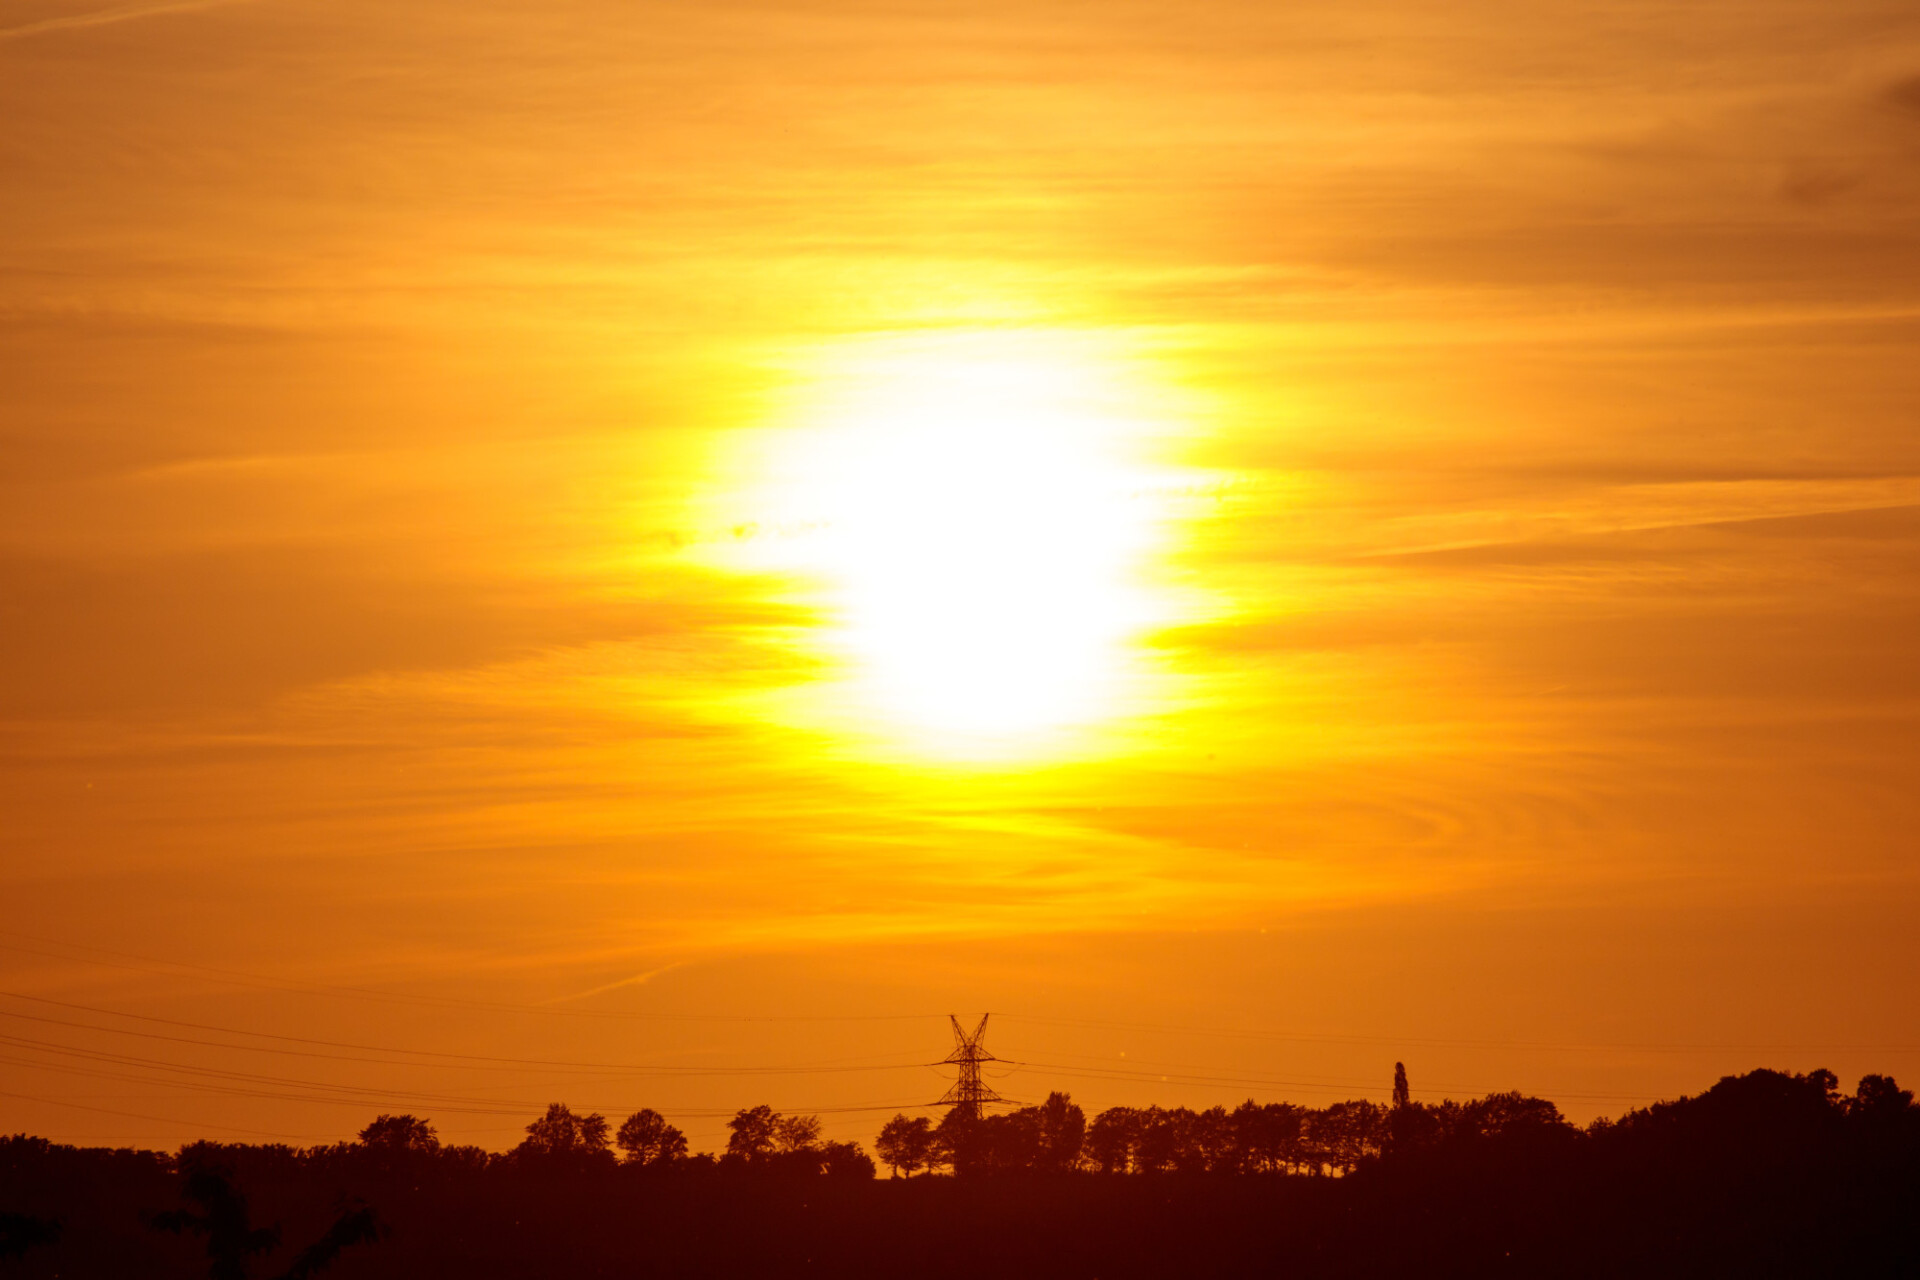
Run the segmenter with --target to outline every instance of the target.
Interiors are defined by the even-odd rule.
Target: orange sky
[[[1088,1106],[1383,1097],[1402,1058],[1420,1098],[1521,1087],[1588,1117],[1760,1065],[1919,1074],[1920,359],[1920,16],[1910,3],[972,4],[0,0],[0,990],[0,1131],[159,1146],[220,1130],[331,1140],[398,1106],[434,1116],[446,1137],[501,1148],[545,1101],[666,1111],[709,1147],[734,1107],[833,1108],[829,1133],[867,1138],[893,1106],[938,1096],[947,1012],[991,1011],[1013,1098],[1069,1087]],[[182,1028],[99,1010],[327,1042],[309,1046]],[[604,1074],[475,1058],[620,1065]]]

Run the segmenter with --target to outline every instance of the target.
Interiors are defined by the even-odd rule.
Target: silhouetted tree
[[[861,1180],[870,1180],[875,1176],[876,1170],[874,1162],[856,1142],[828,1142],[820,1149],[822,1170],[828,1177]]]
[[[1362,1099],[1331,1104],[1323,1114],[1328,1117],[1330,1142],[1324,1151],[1330,1161],[1342,1174],[1351,1173],[1364,1161],[1379,1156],[1386,1138],[1388,1109],[1376,1103]]]
[[[1099,1114],[1086,1132],[1084,1147],[1086,1157],[1098,1171],[1106,1173],[1127,1173],[1133,1170],[1133,1153],[1140,1125],[1139,1113],[1128,1107],[1113,1107]]]
[[[1383,1151],[1399,1153],[1409,1150],[1417,1141],[1419,1126],[1419,1113],[1412,1102],[1408,1077],[1404,1063],[1395,1062],[1391,1106],[1387,1120]]]
[[[931,1119],[925,1116],[909,1118],[904,1114],[898,1114],[884,1125],[876,1141],[876,1152],[882,1161],[890,1166],[896,1174],[910,1176],[918,1169],[930,1167],[935,1140]]]
[[[440,1153],[440,1143],[432,1125],[427,1121],[407,1114],[397,1115],[381,1114],[360,1132],[357,1152],[361,1159],[371,1162],[374,1167],[390,1171],[437,1159]],[[357,1150],[353,1146],[341,1144],[340,1155],[351,1155]]]
[[[812,1150],[818,1145],[821,1132],[821,1122],[815,1116],[784,1116],[775,1114],[772,1129],[774,1146],[779,1153],[791,1153]]]
[[[523,1162],[534,1161],[583,1167],[611,1162],[608,1121],[597,1113],[577,1117],[564,1103],[552,1103],[542,1117],[526,1126],[527,1138],[515,1149],[514,1156]]]
[[[495,1160],[485,1149],[474,1145],[443,1145],[435,1155],[435,1166],[445,1170],[458,1169],[477,1172],[486,1168]]]
[[[784,1116],[762,1105],[740,1111],[729,1121],[730,1137],[723,1163],[735,1167],[751,1168],[782,1175],[818,1175],[825,1168],[826,1150],[820,1144],[820,1120],[813,1116]]]
[[[730,1135],[726,1151],[728,1157],[751,1163],[763,1161],[776,1150],[776,1123],[779,1118],[770,1106],[763,1105],[741,1110],[728,1122]]]
[[[440,1143],[432,1124],[409,1114],[395,1115],[381,1114],[358,1134],[360,1143],[367,1148],[387,1152],[433,1152],[439,1149]]]
[[[1834,1074],[1823,1069],[1800,1076],[1765,1069],[1723,1078],[1701,1095],[1656,1103],[1624,1114],[1613,1128],[1618,1140],[1660,1143],[1769,1164],[1778,1163],[1782,1151],[1809,1144],[1837,1128],[1843,1117]]]
[[[1869,1073],[1858,1082],[1855,1095],[1847,1101],[1846,1109],[1849,1116],[1872,1122],[1908,1116],[1913,1109],[1914,1095],[1911,1091],[1901,1089],[1892,1077]]]
[[[1165,1172],[1173,1168],[1184,1134],[1186,1116],[1179,1114],[1183,1109],[1166,1110],[1156,1105],[1134,1111],[1135,1121],[1132,1149],[1132,1167],[1136,1173],[1155,1174]]]
[[[1241,1167],[1243,1171],[1272,1173],[1289,1171],[1299,1162],[1302,1127],[1302,1109],[1287,1103],[1258,1104],[1250,1100],[1232,1112],[1235,1142],[1241,1153]]]
[[[936,1148],[960,1173],[991,1172],[1062,1172],[1077,1166],[1086,1131],[1085,1115],[1066,1094],[1055,1092],[1040,1106],[1022,1108],[1009,1114],[970,1117],[958,1109],[951,1110],[934,1133]],[[909,1124],[904,1117],[896,1118],[899,1125]]]
[[[278,1226],[253,1228],[247,1199],[231,1185],[229,1170],[199,1165],[188,1168],[182,1196],[201,1207],[198,1213],[183,1209],[157,1213],[152,1220],[154,1228],[179,1234],[189,1232],[205,1237],[210,1280],[246,1280],[246,1259],[277,1247],[281,1235]]]
[[[979,1120],[969,1116],[960,1107],[954,1107],[944,1115],[934,1129],[933,1161],[948,1166],[957,1175],[975,1171],[980,1143]]]
[[[1460,1123],[1474,1136],[1484,1138],[1500,1138],[1528,1133],[1573,1132],[1552,1101],[1513,1092],[1492,1094],[1463,1106]]]
[[[1240,1155],[1231,1118],[1223,1107],[1216,1106],[1203,1112],[1192,1114],[1188,1124],[1186,1142],[1176,1167],[1186,1171],[1227,1174],[1240,1172]]]
[[[1040,1172],[1059,1173],[1076,1168],[1085,1139],[1087,1125],[1084,1113],[1066,1093],[1050,1092],[1048,1098],[1039,1107],[1030,1109],[1035,1115],[1037,1147],[1033,1168]]]
[[[615,1137],[616,1145],[624,1152],[627,1164],[642,1167],[653,1167],[669,1164],[686,1156],[689,1147],[682,1131],[668,1123],[661,1114],[651,1109],[643,1109],[626,1118]]]

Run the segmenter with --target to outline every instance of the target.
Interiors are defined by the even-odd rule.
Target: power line
[[[90,1106],[58,1100],[11,1092],[0,1092],[0,1097],[10,1098],[98,1113],[150,1120],[189,1127],[189,1123],[171,1118]],[[199,1121],[197,1127],[218,1129],[260,1137],[269,1137],[299,1140],[303,1136],[254,1130]]]
[[[223,1049],[369,1062],[379,1065],[440,1066],[473,1063],[494,1067],[519,1067],[686,1076],[802,1074],[908,1069],[922,1063],[792,1065],[788,1066],[693,1067],[663,1064],[615,1063],[533,1059],[424,1050],[267,1033],[133,1013],[0,990],[0,996],[84,1012],[225,1035],[268,1039],[287,1043],[442,1060],[429,1062],[387,1061],[245,1044],[233,1044],[90,1024],[0,1009],[3,1016],[115,1035],[134,1036]]]
[[[209,1068],[195,1073],[209,1078],[205,1081],[170,1079],[0,1057],[0,1061],[41,1070],[58,1070],[64,1075],[161,1085],[211,1095],[321,1105],[347,1106],[367,1110],[392,1106],[416,1107],[439,1114],[482,1116],[520,1116],[543,1111],[547,1102],[463,1099],[405,1091],[394,1091],[221,1072]],[[778,1110],[825,1115],[847,1115],[919,1107],[927,1104],[903,1099],[883,1104],[819,1107],[785,1105]],[[695,1119],[719,1119],[738,1114],[735,1108],[675,1108],[674,1116]],[[153,1065],[137,1059],[118,1059],[110,1056],[75,1054],[87,1061],[120,1062],[141,1069],[180,1070],[168,1064]],[[269,1088],[245,1087],[248,1080],[315,1089],[320,1093],[288,1093]],[[630,1102],[615,1104],[596,1102],[577,1104],[586,1111],[621,1112]],[[290,1137],[297,1135],[267,1133],[259,1136]],[[166,1117],[143,1116],[138,1118],[166,1120]],[[350,1093],[364,1096],[325,1096]],[[260,1134],[258,1130],[235,1131]]]
[[[165,959],[1,929],[0,935],[78,951],[89,951],[164,968],[139,967],[0,942],[1,949],[137,972],[189,971],[239,985],[303,994],[478,1011],[581,1018],[740,1023],[796,1023],[930,1020],[943,1016],[935,1013],[738,1015],[578,1009],[400,993],[352,986],[288,982],[238,970]],[[1332,1034],[1076,1018],[1044,1017],[1002,1013],[1025,1023],[1298,1042],[1366,1045],[1536,1049],[1559,1051],[1627,1050],[1653,1052],[1751,1051],[1756,1052],[1920,1052],[1920,1044],[1608,1042],[1511,1040],[1384,1035]]]
[[[2,936],[139,961],[142,965],[121,964],[0,942],[0,949],[133,972],[164,973],[169,970],[184,970],[236,985],[302,994],[487,1012],[598,1019],[741,1023],[881,1022],[932,1020],[942,1015],[930,1013],[819,1015],[799,1014],[761,1015],[705,1014],[618,1010],[587,1010],[390,992],[360,987],[304,983],[291,983],[241,971],[164,959],[42,937],[10,930],[0,930]]]
[[[385,1089],[189,1066],[129,1055],[94,1052],[11,1037],[0,1037],[0,1043],[86,1062],[129,1067],[167,1075],[154,1077],[15,1059],[0,1059],[40,1069],[57,1069],[67,1073],[146,1084],[162,1084],[174,1088],[285,1101],[351,1104],[362,1107],[393,1103],[466,1111],[472,1114],[514,1114],[546,1105],[530,1102],[517,1105],[503,1100],[469,1098],[412,1090]],[[313,1090],[319,1092],[289,1093],[285,1089]]]
[[[402,1104],[471,1115],[515,1115],[544,1109],[546,1102],[506,1100],[342,1084],[187,1065],[123,1054],[0,1035],[0,1043],[86,1061],[198,1079],[167,1079],[67,1066],[57,1068],[63,1072],[141,1083],[160,1083],[176,1088],[274,1100],[368,1107],[384,1104]],[[735,1114],[728,1110],[696,1109],[680,1113],[708,1118]],[[0,1059],[39,1069],[54,1069],[51,1064],[15,1059]],[[591,1110],[618,1110],[627,1104],[584,1104]],[[319,1091],[312,1093],[278,1092],[289,1088]]]
[[[1920,1044],[1889,1044],[1693,1043],[1541,1041],[1342,1034],[1315,1034],[1289,1031],[1215,1027],[1073,1018],[1054,1018],[1002,1013],[1003,1019],[1013,1018],[1024,1024],[1082,1027],[1308,1043],[1326,1043],[1392,1047],[1404,1045],[1443,1047],[1531,1049],[1574,1051],[1628,1050],[1654,1052],[1702,1052],[1725,1051],[1770,1052],[1869,1052],[1902,1053],[1920,1052]]]

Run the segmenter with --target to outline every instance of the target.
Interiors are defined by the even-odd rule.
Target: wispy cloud
[[[686,961],[676,961],[669,964],[573,994],[557,998],[549,1003],[565,1003],[581,1000],[623,988],[645,985],[654,978],[676,969],[685,967]]]
[[[175,3],[126,5],[82,13],[49,18],[0,29],[0,42],[58,31],[111,25],[140,19],[229,7],[250,2],[252,0],[179,0]]]

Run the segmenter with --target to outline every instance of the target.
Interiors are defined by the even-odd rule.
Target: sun
[[[1154,424],[1143,416],[1141,390],[1080,343],[1034,334],[974,334],[875,341],[816,357],[806,393],[786,409],[787,422],[755,445],[756,559],[814,582],[829,621],[813,641],[846,672],[826,711],[843,724],[954,753],[1010,750],[1124,712],[1134,678],[1133,641],[1163,612],[1143,575],[1161,529],[1154,481],[1138,455]]]

